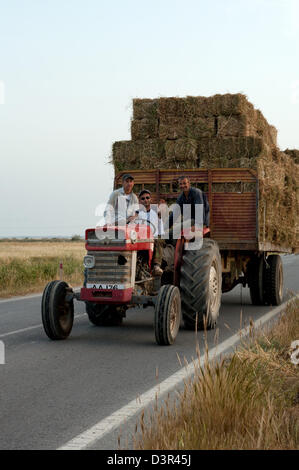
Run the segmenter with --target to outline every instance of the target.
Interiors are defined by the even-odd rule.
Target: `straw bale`
[[[247,114],[224,116],[219,116],[217,119],[217,135],[222,136],[231,136],[236,137],[245,136],[260,137],[264,139],[265,143],[271,147],[277,146],[277,131],[275,127],[270,125],[259,110],[252,110],[254,111]]]
[[[165,143],[165,153],[166,159],[173,158],[181,162],[190,161],[197,163],[197,157],[198,149],[197,141],[193,139],[178,139],[176,140],[167,140]]]
[[[256,158],[264,154],[266,155],[270,152],[268,146],[264,144],[263,139],[255,137],[217,137],[213,138],[204,138],[198,140],[198,146],[199,166],[208,168],[227,167],[256,167]]]
[[[171,116],[163,116],[160,118],[159,133],[159,137],[162,139],[171,139],[186,138],[197,139],[203,137],[211,137],[215,135],[215,118],[211,117],[211,118],[194,117],[185,119],[181,117]]]
[[[116,171],[121,171],[125,169],[136,169],[145,168],[144,164],[148,161],[159,161],[163,160],[165,155],[164,142],[158,139],[144,139],[146,140],[132,141],[121,141],[113,143],[112,160]]]
[[[137,99],[133,99],[133,119],[140,119],[147,118],[152,119],[157,118],[158,99],[141,99],[135,98]]]
[[[152,119],[144,118],[142,119],[133,119],[131,122],[131,134],[132,140],[139,140],[158,137],[158,119]]]
[[[254,108],[252,104],[247,99],[245,95],[241,94],[226,94],[222,95],[218,94],[210,97],[199,96],[195,97],[188,96],[185,98],[172,97],[168,98],[160,98],[158,104],[158,113],[160,117],[165,116],[188,117],[196,116],[201,117],[210,117],[222,115],[228,116],[232,115],[249,114],[253,112]]]
[[[295,247],[299,246],[299,242],[298,237],[299,233],[298,226],[299,214],[298,210],[299,206],[299,194],[298,190],[299,168],[290,156],[276,148],[272,150],[271,155],[267,158],[258,158],[258,173],[260,194],[259,195],[259,215],[260,239],[284,246]]]
[[[263,138],[268,145],[273,146],[277,146],[277,130],[274,126],[270,125],[266,119],[263,115],[259,109],[255,110],[255,119],[254,117],[255,123],[256,131],[259,136]]]
[[[217,94],[209,98],[210,100],[210,106],[213,111],[214,115],[224,115],[228,116],[233,115],[238,115],[245,114],[250,116],[253,113],[254,107],[248,100],[245,94],[237,93],[239,94]]]
[[[234,137],[247,136],[258,136],[254,121],[247,116],[248,115],[241,115],[219,116],[217,121],[218,125],[217,135],[222,136],[230,136]]]
[[[299,150],[297,149],[286,149],[284,152],[293,158],[294,162],[297,164],[299,164]]]

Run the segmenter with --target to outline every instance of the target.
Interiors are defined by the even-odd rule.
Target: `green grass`
[[[70,283],[74,282],[80,284],[83,277],[83,269],[82,260],[76,258],[72,256],[59,257],[43,256],[37,256],[26,259],[11,258],[0,263],[0,295],[3,296],[30,292],[32,289],[43,288],[45,284],[51,280],[59,279],[59,265],[62,260],[63,266],[63,279]]]

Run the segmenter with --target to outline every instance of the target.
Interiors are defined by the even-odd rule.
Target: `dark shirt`
[[[183,204],[191,204],[191,219],[195,219],[195,204],[203,204],[203,224],[209,227],[210,217],[210,213],[209,204],[206,195],[201,190],[196,188],[190,187],[190,189],[187,198],[183,191],[176,201],[176,203],[180,206],[181,210],[181,214],[183,214]],[[176,221],[178,217],[171,212],[169,219],[169,228],[171,228]]]

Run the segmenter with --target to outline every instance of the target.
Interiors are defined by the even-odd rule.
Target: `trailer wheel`
[[[74,316],[74,305],[73,300],[68,301],[66,300],[67,290],[69,287],[67,283],[63,281],[59,281],[55,280],[48,283],[44,290],[41,305],[42,321],[44,329],[48,337],[53,340],[57,340],[66,339],[69,335],[72,329]]]
[[[96,326],[117,326],[121,324],[123,319],[123,313],[120,307],[119,308],[114,306],[102,305],[95,303],[89,302],[85,302],[86,306],[86,312],[91,323]]]
[[[160,345],[170,345],[174,342],[179,330],[181,315],[181,302],[179,289],[175,286],[167,284],[160,288],[155,306],[155,318],[154,322],[156,342]]]
[[[203,329],[205,326],[209,329],[215,327],[219,313],[221,298],[222,270],[220,252],[217,244],[214,240],[208,239],[203,239],[203,244],[200,250],[196,250],[186,251],[183,256],[182,263],[180,281],[180,286],[182,301],[182,309],[184,324],[186,329],[195,329],[196,324],[199,329]]]
[[[281,258],[279,255],[269,255],[265,263],[264,272],[264,303],[267,305],[280,305],[282,301],[283,295],[283,268]]]
[[[251,301],[253,305],[264,305],[264,268],[265,264],[264,259],[262,256],[259,258],[255,258],[251,263],[249,270],[249,285]]]

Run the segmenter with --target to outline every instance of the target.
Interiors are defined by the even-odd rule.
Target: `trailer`
[[[177,180],[179,176],[188,176],[192,186],[202,189],[206,192],[210,207],[210,232],[209,237],[217,243],[221,256],[222,278],[222,292],[227,292],[231,290],[238,284],[249,287],[252,304],[257,305],[278,305],[282,302],[283,290],[283,269],[280,254],[292,254],[292,248],[271,243],[265,239],[266,216],[263,205],[262,214],[259,205],[259,183],[256,170],[247,168],[217,168],[209,169],[129,170],[135,181],[135,187],[142,189],[149,187],[153,189],[151,198],[157,203],[163,199],[167,203],[175,201],[178,195],[177,188]],[[119,187],[123,171],[115,176],[114,188]],[[178,284],[180,275],[176,276]],[[221,193],[217,190],[221,185]]]

